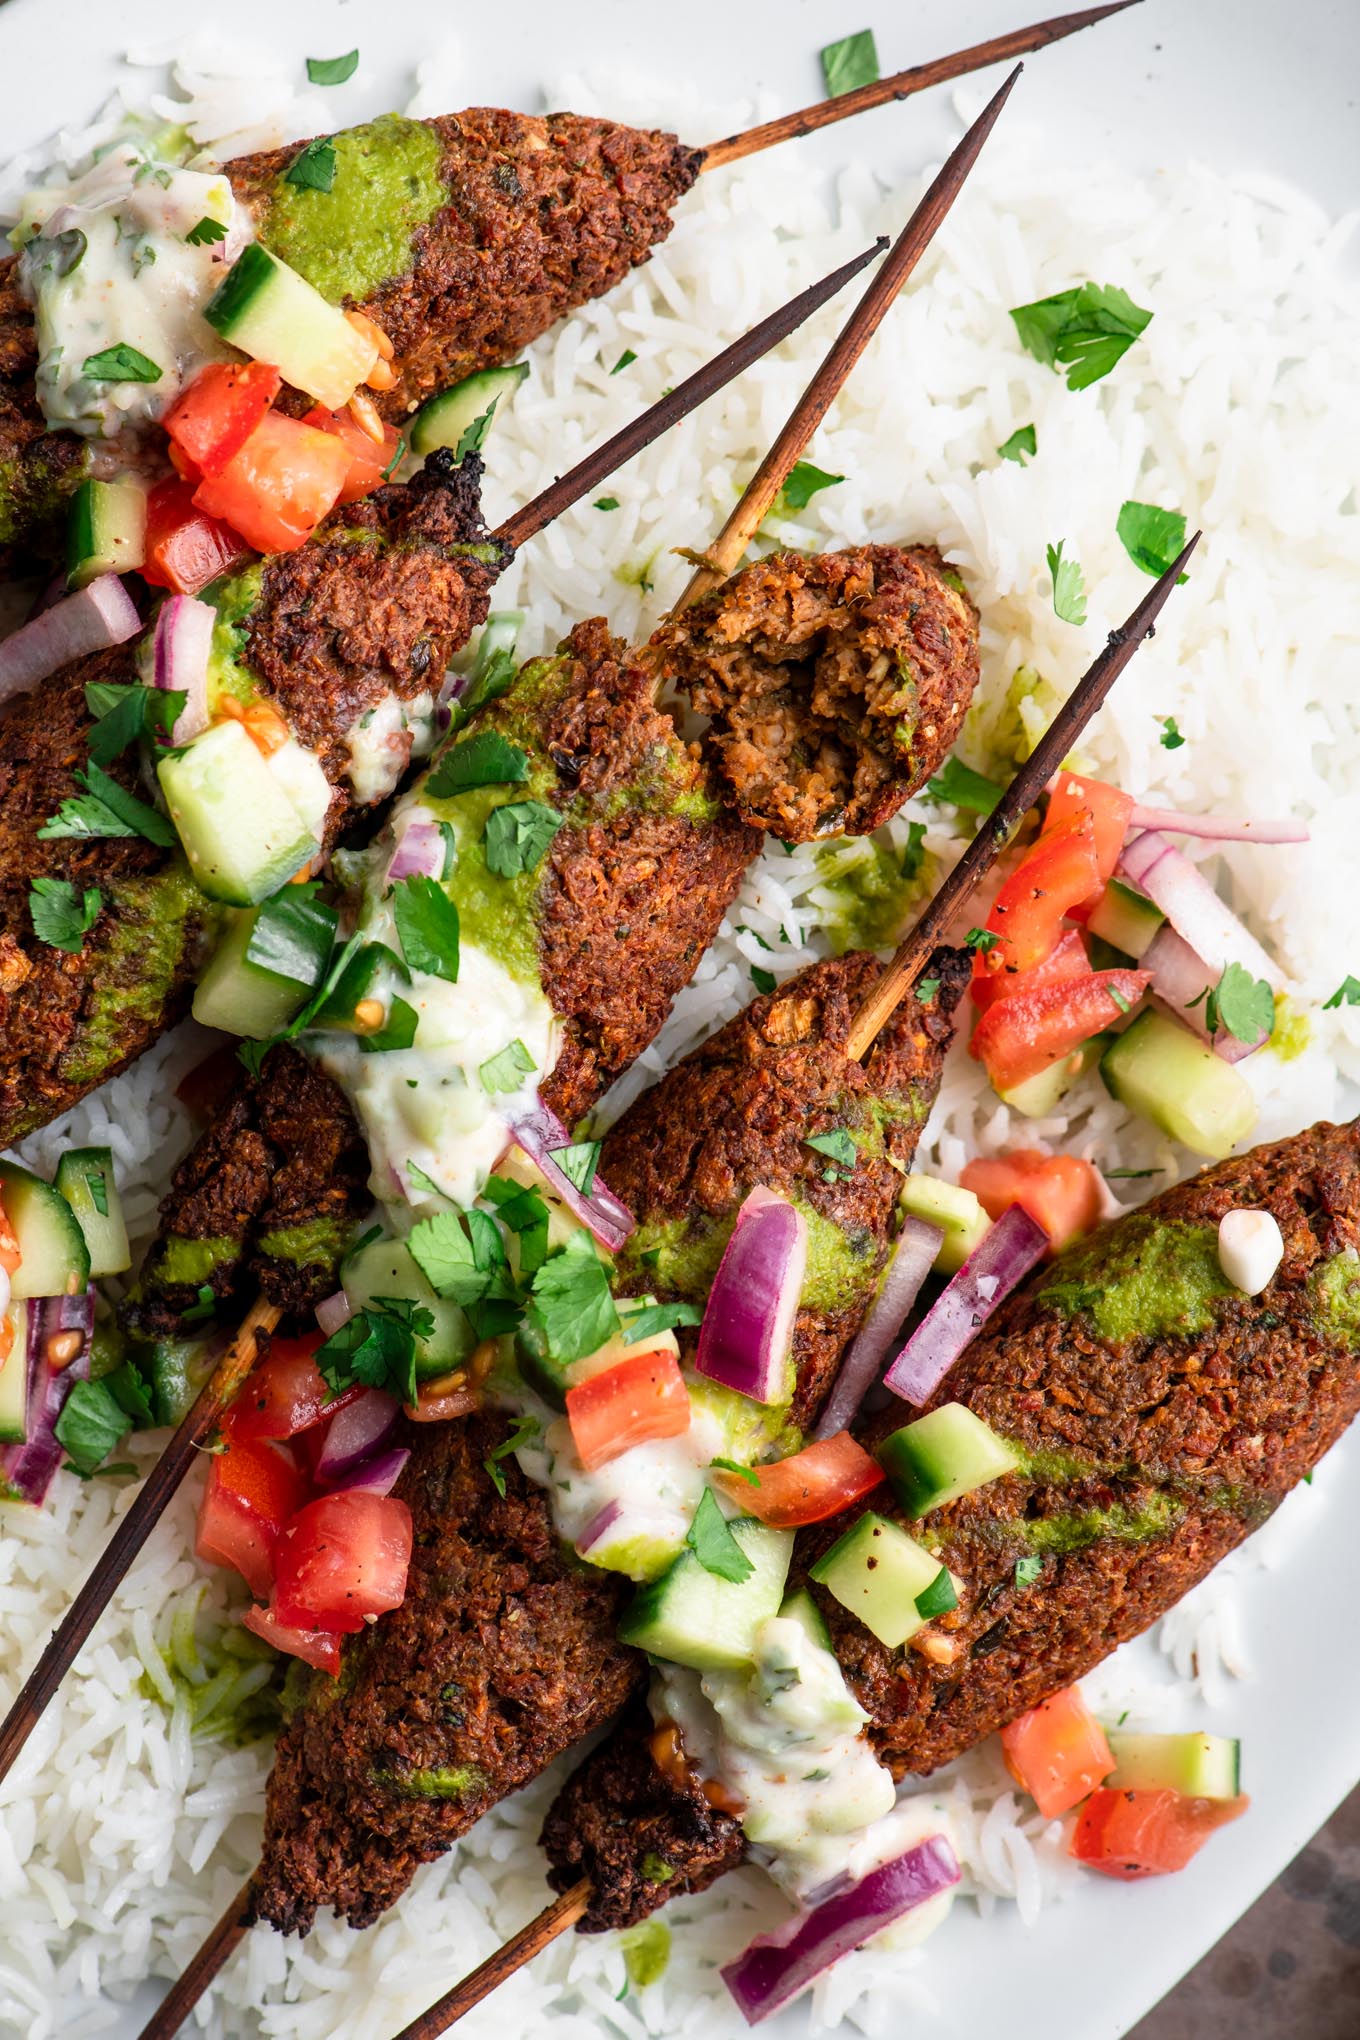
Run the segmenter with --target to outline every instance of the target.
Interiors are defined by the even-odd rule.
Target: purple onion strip
[[[813,1436],[824,1441],[849,1427],[870,1387],[878,1380],[881,1367],[937,1256],[944,1235],[941,1229],[915,1218],[906,1219],[873,1307],[846,1355]]]
[[[886,1387],[918,1408],[927,1403],[942,1380],[997,1307],[1045,1255],[1051,1244],[1049,1233],[1018,1205],[1007,1208],[954,1276],[900,1350],[884,1377]]]

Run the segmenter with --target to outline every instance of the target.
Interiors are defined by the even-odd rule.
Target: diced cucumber
[[[294,738],[290,738],[265,761],[271,774],[318,840],[322,837],[332,797],[332,789],[318,758]]]
[[[638,1584],[655,1581],[673,1565],[684,1544],[686,1524],[682,1513],[657,1511],[655,1521],[648,1521],[645,1511],[625,1510],[616,1523],[583,1551],[578,1544],[577,1551],[591,1566],[623,1574]]]
[[[204,309],[203,316],[221,336],[243,352],[277,368],[287,381],[330,410],[342,409],[373,370],[376,347],[351,325],[341,310],[327,301],[309,282],[256,241],[247,246]]]
[[[14,1162],[0,1161],[0,1201],[18,1244],[21,1260],[11,1279],[11,1294],[21,1298],[75,1295],[86,1289],[90,1276],[90,1252],[71,1206],[55,1187]]]
[[[786,1598],[779,1610],[780,1617],[797,1621],[815,1646],[832,1650],[831,1634],[818,1606],[806,1588],[797,1590]]]
[[[890,1519],[867,1511],[811,1569],[810,1576],[823,1586],[888,1648],[895,1648],[909,1640],[928,1619],[917,1607],[917,1600],[934,1588],[944,1568],[940,1561]]]
[[[934,1265],[942,1273],[951,1274],[958,1271],[989,1230],[991,1221],[976,1196],[970,1191],[923,1174],[912,1174],[905,1179],[900,1198],[901,1209],[907,1214],[943,1229],[944,1237]]]
[[[480,448],[499,401],[507,400],[529,373],[529,365],[522,362],[479,371],[429,400],[420,410],[410,429],[409,442],[413,452],[422,457],[440,448],[451,449],[460,459],[463,452]],[[468,445],[464,437],[480,423],[481,429]]]
[[[1108,1740],[1117,1768],[1104,1782],[1108,1788],[1119,1790],[1173,1790],[1187,1796],[1230,1800],[1240,1793],[1240,1740],[1206,1733],[1124,1734],[1111,1730]]]
[[[950,1402],[894,1432],[878,1446],[876,1454],[905,1512],[915,1520],[1017,1467],[1017,1454],[965,1405]]]
[[[416,1339],[416,1373],[422,1379],[440,1377],[468,1359],[477,1341],[460,1306],[439,1297],[426,1279],[403,1241],[379,1238],[346,1260],[343,1271],[344,1290],[356,1312],[383,1298],[401,1298],[429,1310],[435,1324],[429,1337]]]
[[[28,1365],[27,1340],[27,1304],[21,1300],[12,1300],[4,1320],[13,1333],[9,1351],[0,1368],[0,1443],[24,1443],[27,1435]]]
[[[1164,923],[1166,917],[1152,901],[1119,879],[1111,879],[1087,920],[1088,931],[1135,960],[1141,958]]]
[[[130,1247],[114,1174],[111,1151],[107,1146],[66,1150],[58,1162],[54,1183],[73,1211],[89,1249],[91,1277],[100,1277],[125,1271],[131,1264]]]
[[[209,1339],[161,1339],[138,1349],[133,1362],[139,1374],[151,1389],[154,1422],[158,1426],[180,1424],[213,1370],[213,1341]]]
[[[267,1039],[286,1025],[321,979],[333,948],[337,919],[334,910],[309,896],[306,889],[290,887],[255,909],[228,913],[224,932],[198,983],[193,1004],[194,1017],[202,1024],[254,1039]]]
[[[487,705],[505,693],[515,680],[517,670],[514,655],[525,611],[491,612],[482,631],[464,689],[451,706],[451,730],[459,730]]]
[[[705,1570],[692,1550],[685,1549],[669,1570],[635,1597],[619,1626],[620,1639],[655,1656],[702,1671],[738,1669],[752,1662],[757,1630],[766,1619],[778,1612],[793,1547],[792,1535],[746,1518],[732,1523],[731,1530],[754,1569],[741,1583],[727,1581]]]
[[[147,515],[147,492],[135,482],[88,478],[81,482],[72,498],[69,514],[67,555],[68,585],[76,591],[103,573],[121,574],[144,565]]]
[[[241,723],[227,720],[211,725],[181,751],[162,760],[156,769],[169,809],[197,883],[209,897],[239,906],[253,905],[281,887],[319,852],[319,837],[297,808]]]
[[[1023,1116],[1037,1118],[1050,1117],[1065,1096],[1085,1074],[1096,1066],[1112,1037],[1106,1032],[1093,1037],[1074,1051],[1012,1089],[999,1094],[1005,1104]]]
[[[1219,1161],[1252,1132],[1257,1116],[1256,1101],[1240,1073],[1171,1017],[1149,1008],[1106,1048],[1100,1071],[1109,1093],[1194,1152]]]

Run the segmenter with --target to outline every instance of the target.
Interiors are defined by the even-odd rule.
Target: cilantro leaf
[[[477,1250],[459,1212],[441,1212],[421,1221],[412,1229],[407,1242],[412,1257],[438,1295],[465,1308],[484,1299],[489,1285],[489,1271],[478,1263]]]
[[[1354,976],[1348,974],[1336,991],[1324,1003],[1324,1010],[1338,1009],[1343,1005],[1360,1005],[1360,981]]]
[[[1034,424],[1030,423],[1020,427],[995,449],[1002,459],[1012,461],[1022,466],[1026,465],[1025,456],[1034,457],[1037,453],[1037,436]]]
[[[1003,788],[969,767],[954,755],[946,760],[942,770],[928,781],[925,790],[926,798],[937,804],[947,804],[984,816],[990,815],[1001,799]]]
[[[702,1321],[703,1309],[686,1301],[647,1305],[639,1311],[631,1313],[623,1320],[623,1344],[632,1345],[661,1331],[696,1325]]]
[[[175,846],[176,834],[168,820],[159,812],[123,788],[92,760],[75,778],[85,791],[62,801],[56,816],[49,819],[37,832],[40,839],[121,837],[138,835],[164,848]]]
[[[151,1428],[154,1423],[153,1401],[146,1384],[134,1365],[130,1361],[125,1361],[103,1378],[103,1383],[137,1430]]]
[[[347,82],[353,75],[359,63],[359,51],[357,47],[344,55],[330,59],[306,58],[306,70],[309,83],[322,86],[335,86]]]
[[[1055,545],[1048,545],[1046,553],[1047,563],[1052,579],[1052,596],[1054,609],[1060,620],[1079,626],[1085,623],[1087,615],[1084,578],[1080,564],[1074,559],[1064,559],[1064,540]]]
[[[1014,1570],[1014,1580],[1017,1588],[1023,1588],[1035,1583],[1043,1574],[1043,1558],[1037,1555],[1029,1555],[1017,1559]]]
[[[970,929],[964,939],[966,946],[976,952],[985,953],[996,947],[1000,940],[999,935],[986,929],[975,927]]]
[[[703,1568],[711,1574],[733,1584],[740,1584],[753,1574],[754,1565],[735,1538],[711,1490],[706,1488],[687,1531],[685,1542]]]
[[[499,1462],[513,1455],[520,1446],[536,1435],[539,1427],[535,1418],[526,1415],[518,1418],[508,1436],[484,1458],[482,1464],[501,1498],[506,1494],[505,1476]]]
[[[551,1158],[583,1196],[590,1196],[598,1166],[602,1145],[599,1140],[575,1143],[549,1151]]]
[[[822,470],[810,462],[798,461],[791,470],[780,491],[774,507],[774,514],[799,511],[806,507],[813,495],[824,489],[842,483],[846,477]]]
[[[427,780],[426,793],[436,798],[444,798],[489,784],[522,783],[529,778],[529,756],[523,749],[493,731],[484,731],[459,741],[440,758]]]
[[[946,1567],[942,1566],[935,1577],[923,1591],[915,1597],[915,1607],[921,1616],[928,1619],[956,1608],[958,1604],[958,1597],[951,1575]]]
[[[85,684],[87,709],[97,718],[88,736],[88,754],[98,765],[105,766],[134,742],[161,737],[166,743],[187,701],[187,693],[149,687],[138,683],[94,682]]]
[[[298,189],[313,189],[328,193],[335,183],[336,153],[332,142],[325,138],[317,138],[307,144],[284,173],[284,181]]]
[[[161,379],[164,370],[139,350],[125,343],[118,343],[86,358],[82,366],[82,375],[90,381],[154,383]]]
[[[448,1196],[433,1179],[413,1161],[408,1158],[403,1165],[404,1172],[409,1182],[428,1193],[442,1198]]]
[[[858,1148],[849,1130],[842,1126],[805,1138],[804,1145],[827,1157],[841,1181],[847,1179],[853,1172],[858,1160]]]
[[[1068,389],[1076,391],[1086,388],[1109,373],[1149,324],[1153,314],[1135,305],[1122,289],[1089,283],[1010,311],[1022,344],[1037,360],[1056,369],[1066,368]]]
[[[939,990],[941,982],[940,977],[927,977],[920,980],[916,987],[916,999],[923,1004],[928,1004],[935,996]]]
[[[417,1390],[415,1365],[417,1340],[432,1336],[435,1322],[429,1309],[395,1297],[375,1297],[324,1343],[314,1355],[319,1371],[337,1395],[358,1383],[368,1387],[385,1388],[407,1402],[414,1401]]]
[[[823,47],[820,56],[828,97],[834,97],[878,80],[881,74],[873,29],[865,29]]]
[[[418,1026],[418,1013],[409,1003],[398,995],[393,995],[388,1005],[385,1020],[381,1027],[371,1032],[359,1035],[358,1044],[361,1052],[367,1054],[401,1051],[410,1048],[414,1042]]]
[[[1116,523],[1116,532],[1130,558],[1143,572],[1158,579],[1174,562],[1185,546],[1186,520],[1182,513],[1128,500],[1122,504]],[[1178,578],[1178,586],[1189,577],[1183,572]]]
[[[455,462],[461,463],[467,454],[479,452],[484,443],[503,391],[497,391],[486,409],[475,417],[459,436],[454,452]]]
[[[457,906],[436,879],[419,875],[401,879],[394,888],[393,911],[404,960],[411,969],[422,971],[455,985],[458,980],[460,960],[460,924]]]
[[[733,1459],[725,1457],[716,1457],[709,1463],[710,1468],[725,1471],[739,1478],[750,1485],[759,1485],[759,1477],[756,1470]]]
[[[54,1426],[55,1436],[68,1453],[71,1468],[84,1478],[89,1478],[130,1429],[128,1413],[105,1382],[80,1380],[73,1384]]]
[[[596,1350],[619,1332],[619,1319],[606,1272],[591,1235],[584,1230],[572,1234],[563,1248],[547,1258],[535,1274],[531,1290],[530,1318],[543,1335],[549,1356],[560,1363],[582,1358]]]
[[[79,898],[71,881],[42,876],[33,880],[29,895],[29,911],[35,935],[42,942],[72,954],[82,951],[84,934],[95,924],[103,904],[102,893],[96,888],[88,887]]]
[[[609,372],[611,376],[616,375],[634,362],[638,357],[633,349],[625,349]]]
[[[774,973],[759,966],[751,965],[750,970],[751,980],[757,992],[763,996],[771,993],[776,989],[777,981]]]
[[[260,1040],[241,1041],[236,1051],[238,1061],[252,1079],[258,1080],[261,1073],[263,1062],[269,1051],[282,1036],[273,1036]]]
[[[493,1175],[482,1192],[485,1198],[496,1205],[500,1222],[518,1238],[520,1274],[526,1279],[532,1276],[546,1259],[548,1248],[549,1209],[545,1201],[536,1190]]]
[[[524,1077],[535,1072],[537,1065],[521,1041],[516,1039],[479,1066],[479,1076],[484,1089],[491,1095],[519,1090]]]
[[[187,244],[193,246],[209,246],[218,244],[227,237],[228,229],[222,222],[205,214],[184,237]]]
[[[926,855],[925,847],[926,825],[912,820],[908,825],[908,840],[902,854],[900,870],[902,878],[910,883],[921,875]]]
[[[611,512],[617,510],[620,506],[619,498],[611,496],[606,496],[595,500],[593,507],[602,512]]]
[[[1176,720],[1172,715],[1161,718],[1163,733],[1160,739],[1161,746],[1169,751],[1182,747],[1186,740],[1179,730]]]
[[[288,885],[258,907],[246,946],[245,961],[310,991],[320,982],[331,956],[339,920],[334,909],[317,899],[315,884]]]
[[[531,800],[507,804],[493,809],[487,820],[484,835],[484,851],[487,868],[496,875],[513,876],[536,869],[563,823],[564,817],[557,809],[545,803]]]
[[[1255,979],[1245,967],[1235,961],[1226,965],[1216,986],[1209,992],[1206,1004],[1206,1023],[1212,1033],[1221,1028],[1239,1040],[1255,1044],[1273,1031],[1275,1017],[1274,994],[1266,979]]]

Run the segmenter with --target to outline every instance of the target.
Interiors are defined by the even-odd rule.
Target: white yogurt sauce
[[[351,761],[347,771],[357,803],[369,806],[387,797],[394,790],[413,755],[421,755],[428,749],[433,729],[434,695],[428,690],[407,703],[393,693],[368,712],[349,730],[346,739]]]
[[[37,392],[47,423],[90,437],[111,437],[156,423],[204,361],[237,358],[201,316],[203,306],[254,232],[225,175],[185,169],[149,159],[132,143],[123,143],[69,185],[41,189],[27,195],[16,235],[25,241],[17,271],[20,288],[34,308],[38,349]],[[84,375],[85,360],[120,343],[136,349],[162,371],[155,382],[101,380]],[[195,246],[185,238],[206,218],[228,229],[223,240]]]
[[[549,1492],[555,1527],[562,1538],[575,1545],[607,1505],[618,1502],[623,1512],[620,1527],[622,1542],[608,1554],[607,1570],[622,1571],[638,1579],[655,1577],[680,1551],[705,1487],[705,1468],[727,1448],[724,1428],[715,1414],[692,1402],[689,1428],[677,1437],[638,1444],[593,1471],[587,1471],[577,1452],[568,1421],[541,1410],[542,1430],[518,1449],[516,1457],[527,1478]]]

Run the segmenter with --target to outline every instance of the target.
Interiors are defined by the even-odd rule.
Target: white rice
[[[1125,496],[1178,508],[1207,532],[1191,577],[1082,748],[1092,765],[1157,804],[1307,818],[1310,845],[1195,852],[1276,955],[1298,1000],[1315,1009],[1360,953],[1360,889],[1342,882],[1360,777],[1360,537],[1352,465],[1360,433],[1360,306],[1338,272],[1347,232],[1296,191],[1186,165],[1152,180],[1063,158],[1061,137],[1031,135],[1009,114],[908,296],[896,307],[809,451],[820,467],[847,477],[778,534],[796,544],[933,538],[964,573],[983,611],[983,683],[976,738],[1023,662],[1065,691],[1148,584],[1123,553],[1113,527]],[[106,2032],[140,1978],[177,1973],[254,1861],[269,1752],[191,1736],[188,1680],[171,1680],[159,1655],[177,1614],[213,1652],[232,1590],[190,1558],[193,1484],[177,1499],[0,1796],[0,2034],[43,2040]],[[853,162],[829,196],[792,149],[703,180],[650,266],[546,335],[491,445],[490,513],[508,509],[793,291],[904,218],[918,184],[888,192]],[[212,1995],[209,2031],[315,2040],[382,2040],[529,1916],[544,1897],[535,1833],[555,1776],[500,1808],[363,1937],[325,1918],[301,1945],[257,1931]],[[618,511],[580,507],[524,551],[496,596],[529,612],[524,650],[536,650],[596,607],[631,638],[650,629],[689,571],[671,549],[706,541],[794,401],[848,304],[842,299],[762,369],[722,395],[608,485]],[[734,2035],[744,2030],[715,1970],[781,1908],[758,1873],[740,1872],[707,1897],[669,1908],[673,1956],[659,1983],[630,1995],[618,1939],[568,1937],[467,2022],[475,2036]],[[1087,1683],[1098,1707],[1148,1726],[1213,1719],[1233,1678],[1247,1675],[1238,1616],[1241,1582],[1311,1535],[1338,1464],[1332,1463],[1144,1642],[1120,1652]],[[749,998],[751,963],[785,974],[826,950],[817,855],[772,847],[751,871],[722,935],[616,1105]],[[136,1485],[60,1476],[46,1511],[0,1514],[0,1705],[5,1704]],[[1050,1122],[1016,1124],[958,1051],[924,1138],[922,1164],[951,1178],[969,1155],[1022,1140],[1173,1175],[1191,1164],[1091,1084]],[[1010,1902],[1031,1922],[1074,1874],[1061,1835],[1017,1798],[990,1744],[927,1788],[949,1808],[980,1910]],[[169,1089],[203,1047],[184,1031],[24,1149],[43,1168],[69,1139],[111,1142],[139,1234],[190,1130]],[[200,40],[154,105],[225,155],[311,129],[312,112],[273,58],[228,60]],[[1089,278],[1120,283],[1156,317],[1111,377],[1080,397],[1019,349],[1006,308]],[[813,1995],[814,2027],[846,2021],[867,2034],[940,2029],[931,1951],[874,1951],[848,1959]],[[1291,1064],[1265,1053],[1244,1066],[1261,1098],[1263,1137],[1336,1110],[1338,1074],[1360,1078],[1360,1010],[1315,1015],[1311,1048]],[[737,127],[753,109],[670,98],[636,79],[554,80],[551,102],[710,133]],[[1043,549],[1061,538],[1086,570],[1090,622],[1072,629],[1053,615]],[[417,111],[455,105],[470,88],[452,44],[420,65]],[[958,852],[950,810],[919,807],[936,873]],[[76,129],[7,174],[4,190],[90,144]],[[1033,420],[1040,454],[1026,469],[996,460],[998,443]],[[1170,753],[1158,741],[1167,714],[1188,740]],[[371,113],[357,86],[338,117]],[[129,1446],[144,1470],[158,1440]]]

